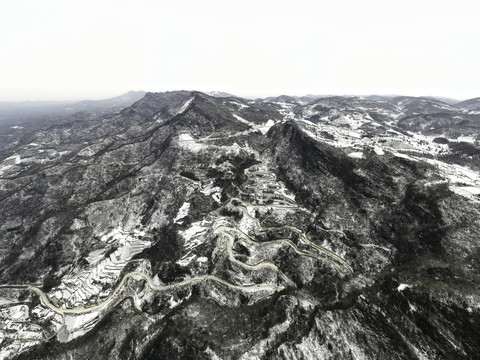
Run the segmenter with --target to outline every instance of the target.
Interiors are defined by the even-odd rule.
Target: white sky
[[[101,98],[118,95],[130,90],[160,91],[181,89],[218,90],[245,96],[263,96],[285,94],[390,94],[450,96],[461,99],[480,96],[480,2],[463,0],[452,1],[408,0],[399,1],[377,0],[282,1],[256,0],[229,1],[225,0],[168,1],[154,0],[58,0],[2,0],[0,4],[0,101]]]

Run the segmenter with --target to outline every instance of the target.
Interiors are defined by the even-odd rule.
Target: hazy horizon
[[[332,97],[336,96],[345,97],[366,97],[370,96],[389,97],[400,97],[404,96],[409,97],[416,97],[444,99],[454,100],[460,102],[471,99],[480,97],[480,96],[469,98],[455,98],[443,96],[431,95],[421,95],[399,94],[317,94],[311,93],[300,94],[278,93],[264,96],[246,95],[241,95],[229,91],[217,90],[213,90],[220,93],[227,93],[239,97],[247,99],[253,99],[273,97],[283,96],[302,97],[306,96],[325,97]],[[198,91],[207,94],[213,92],[199,89],[167,89],[165,90],[154,91],[144,90],[130,90],[126,92],[106,97],[89,97],[83,98],[61,99],[36,99],[6,100],[0,99],[0,103],[26,103],[30,102],[35,103],[72,103],[86,101],[104,100],[121,96],[133,92],[142,92],[149,93],[177,91]]]
[[[203,91],[222,91],[245,97],[318,94],[380,95],[389,94],[443,97],[461,100],[479,97],[480,71],[480,51],[475,44],[480,36],[480,24],[477,19],[479,5],[474,1],[443,2],[406,0],[397,6],[378,0],[358,2],[348,0],[331,3],[301,0],[295,3],[269,0],[258,2],[250,0],[234,5],[219,0],[191,1],[164,4],[151,0],[132,2],[123,0],[95,2],[91,0],[66,2],[55,0],[38,2],[19,0],[0,5],[0,37],[3,55],[0,59],[0,101],[69,101],[110,98],[137,89],[154,92],[187,89]]]

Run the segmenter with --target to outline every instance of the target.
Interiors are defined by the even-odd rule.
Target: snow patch
[[[222,189],[219,187],[213,187],[213,181],[212,181],[200,190],[200,192],[206,195],[210,195],[216,202],[220,203],[221,197],[221,193]]]
[[[89,264],[95,264],[102,260],[105,252],[105,249],[98,249],[90,252],[87,257],[86,260]]]
[[[363,159],[363,152],[359,151],[361,152],[353,152],[348,154],[349,157],[357,159]]]
[[[180,300],[175,301],[174,297],[172,296],[171,296],[168,301],[169,308],[172,309],[179,305],[182,301],[182,300],[178,299]]]
[[[218,203],[222,202],[221,201],[221,194],[222,193],[218,192],[212,195],[212,196],[214,200]]]
[[[194,98],[194,96],[191,97],[186,101],[185,102],[179,110],[178,109],[177,115],[180,114],[181,114],[186,110],[193,100]]]
[[[261,134],[266,134],[268,131],[275,123],[274,121],[270,119],[264,124],[260,126],[257,126],[258,130],[259,130],[263,133]]]
[[[182,148],[185,149],[189,150],[193,152],[197,152],[205,148],[207,146],[206,145],[199,143],[194,139],[190,133],[183,133],[179,134],[179,143]]]
[[[4,172],[5,172],[13,167],[13,165],[4,165],[0,167],[0,176],[4,174]]]
[[[250,125],[250,121],[249,123],[247,120],[236,114],[232,114],[234,118],[235,117],[238,120],[242,122]]]
[[[416,162],[420,161],[419,160],[408,155],[401,153],[396,152],[392,152],[393,155],[397,157],[403,158]]]
[[[190,227],[184,231],[179,233],[185,238],[187,244],[192,238],[193,238],[202,234],[206,232],[209,228],[202,226],[202,222],[194,222]]]
[[[67,342],[72,340],[84,334],[94,327],[99,320],[99,311],[93,311],[91,312],[77,315],[73,315],[67,314],[65,321],[65,327],[62,331],[58,336],[58,340],[61,342]]]
[[[204,352],[209,356],[211,360],[221,360],[221,358],[212,350],[208,347],[207,348]]]
[[[192,262],[195,258],[196,256],[192,254],[188,255],[186,255],[181,259],[178,261],[176,263],[182,266],[186,266]]]
[[[378,248],[386,251],[389,252],[392,250],[386,247],[374,244],[367,243],[369,244],[361,244],[359,245],[367,248]]]
[[[205,241],[204,236],[208,230],[208,227],[203,226],[203,222],[194,222],[189,228],[184,231],[180,232],[180,234],[185,240],[184,244],[184,248],[185,252],[184,256],[178,261],[176,263],[182,266],[186,266],[192,262],[196,257],[196,255],[192,253],[193,250]],[[199,258],[198,261],[202,263],[204,258]]]
[[[195,141],[195,140],[192,136],[191,134],[187,133],[182,133],[180,134],[179,135],[179,140],[182,141]]]
[[[409,302],[408,301],[409,307],[410,312],[415,312],[417,311],[417,307]]]
[[[5,159],[4,158],[4,162],[12,160],[14,160],[14,164],[17,165],[21,164],[21,159],[20,155],[16,154],[13,155]]]
[[[403,283],[401,284],[397,287],[397,291],[402,291],[407,288],[410,288],[411,286],[412,285],[404,284]]]
[[[191,204],[185,201],[179,210],[174,220],[174,223],[179,223],[179,221],[187,216],[190,209]]]
[[[464,142],[475,143],[475,138],[471,136],[459,136],[456,140],[459,142]]]
[[[476,198],[480,196],[480,189],[479,187],[469,186],[450,186],[450,189],[457,194],[468,198],[472,200],[476,200],[478,199]]]
[[[239,106],[239,110],[243,109],[244,108],[249,108],[250,106],[244,104],[238,101],[230,101],[230,104],[233,104]]]

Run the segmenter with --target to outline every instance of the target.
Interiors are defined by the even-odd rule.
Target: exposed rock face
[[[473,359],[479,354],[480,282],[480,194],[478,114],[430,99],[416,98],[373,99],[336,97],[316,99],[286,97],[250,100],[229,96],[212,97],[199,92],[148,93],[139,101],[117,113],[101,115],[79,114],[44,125],[1,128],[0,180],[0,358],[39,359],[99,358],[104,359],[379,359]]]

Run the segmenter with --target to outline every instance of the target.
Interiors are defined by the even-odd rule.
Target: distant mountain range
[[[478,98],[475,98],[463,101],[456,104],[454,105],[457,107],[473,111],[480,111],[480,97],[476,97]]]
[[[78,112],[84,112],[101,114],[118,111],[130,105],[139,100],[147,93],[143,91],[131,91],[119,96],[101,100],[67,101],[35,101],[13,102],[0,102],[0,122],[15,122],[39,118],[52,117],[62,117],[74,114]]]
[[[11,102],[0,102],[0,122],[14,122],[37,119],[41,118],[62,117],[74,114],[80,112],[93,113],[97,115],[118,111],[128,106],[141,99],[147,93],[144,91],[131,91],[121,95],[107,99],[97,100],[67,101],[33,101]],[[395,99],[409,99],[418,103],[423,99],[437,102],[437,106],[443,106],[448,105],[467,110],[480,111],[480,98],[476,98],[463,101],[459,101],[451,98],[439,97],[408,97],[392,95],[387,96],[379,95],[372,95],[364,97],[366,99],[381,102],[389,102]],[[309,95],[299,96],[279,95],[281,96],[263,98],[262,100],[286,102],[292,103],[298,101],[306,103],[322,98],[336,97],[336,95]],[[230,93],[218,91],[211,91],[206,94],[218,98],[239,97]]]

